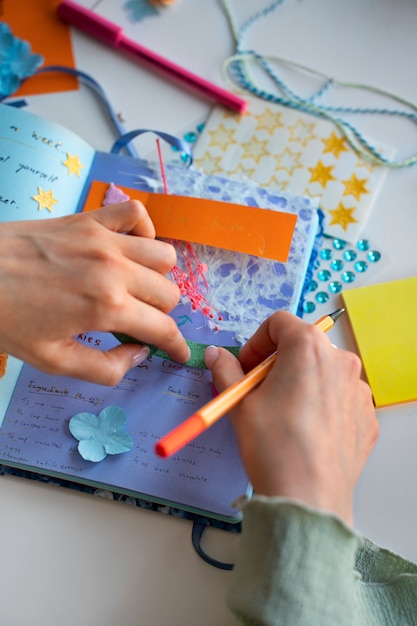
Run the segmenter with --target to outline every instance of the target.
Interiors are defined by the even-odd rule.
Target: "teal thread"
[[[355,114],[393,116],[405,118],[417,124],[417,105],[390,92],[368,85],[350,82],[339,81],[313,69],[280,57],[266,57],[253,50],[247,50],[244,45],[245,37],[253,26],[278,8],[286,0],[276,0],[250,18],[239,28],[234,17],[229,0],[222,0],[223,5],[236,46],[236,53],[225,61],[222,68],[223,77],[227,83],[234,82],[242,89],[262,99],[298,110],[332,122],[340,131],[354,151],[364,159],[374,165],[396,168],[408,167],[417,163],[417,154],[402,160],[390,160],[374,147],[355,126],[338,115]],[[395,108],[328,106],[319,102],[336,85],[346,88],[362,90],[389,97],[398,104],[406,106],[409,110],[405,111]],[[290,89],[271,66],[269,61],[300,71],[309,73],[323,81],[322,86],[308,98],[303,98]],[[272,94],[259,87],[249,72],[248,61],[254,61],[269,77],[275,84],[281,95]]]

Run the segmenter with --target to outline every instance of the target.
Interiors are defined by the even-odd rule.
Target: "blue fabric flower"
[[[124,9],[128,12],[129,16],[132,21],[139,21],[149,16],[153,16],[158,15],[158,11],[156,7],[147,0],[127,0],[124,4]]]
[[[31,48],[29,43],[14,36],[6,23],[0,22],[0,97],[3,98],[12,94],[17,90],[24,79],[32,75],[44,60],[40,54],[31,54]]]
[[[78,413],[71,418],[69,424],[69,429],[72,435],[79,441],[78,450],[81,456],[86,460],[97,462],[102,460],[109,454],[113,455],[129,451],[133,445],[133,439],[129,434],[124,432],[127,421],[124,411],[120,408],[116,406],[110,406],[103,409],[98,416],[91,413]]]

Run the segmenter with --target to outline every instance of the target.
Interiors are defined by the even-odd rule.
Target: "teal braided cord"
[[[413,165],[417,162],[417,154],[405,160],[393,161],[383,156],[363,135],[354,125],[339,117],[335,117],[332,113],[336,112],[368,114],[394,115],[400,117],[404,117],[417,123],[417,114],[394,109],[335,107],[318,105],[314,103],[314,99],[328,89],[330,85],[337,84],[341,86],[367,90],[389,97],[408,106],[412,109],[417,110],[414,104],[383,90],[371,86],[354,83],[347,83],[326,78],[326,82],[316,95],[308,99],[301,98],[292,92],[278,77],[275,81],[284,93],[289,93],[290,97],[284,98],[270,93],[258,87],[248,73],[248,68],[242,61],[241,55],[236,55],[228,59],[228,63],[233,65],[233,74],[237,83],[256,96],[269,101],[296,109],[326,119],[336,125],[354,150],[365,160],[375,165],[384,165],[392,168],[407,167]],[[250,50],[245,56],[258,61],[262,59],[263,70],[267,66],[265,58]],[[297,66],[289,61],[274,58],[275,61],[281,61],[288,65]],[[304,67],[302,68],[319,76],[319,73]],[[268,75],[272,78],[274,74],[271,69]]]
[[[204,352],[208,345],[186,340],[187,344],[190,349],[190,358],[184,365],[191,367],[202,369],[207,369],[204,360]],[[140,341],[133,338],[128,335],[121,333],[113,332],[112,334],[122,343],[135,343],[150,347],[150,356],[155,356],[172,361],[174,360],[165,352],[155,346],[140,342]],[[241,347],[233,346],[224,346],[224,348],[236,356],[237,356]]]
[[[284,0],[276,0],[255,14],[246,21],[240,29],[239,29],[231,7],[230,0],[222,0],[223,7],[227,16],[234,38],[235,42],[237,45],[237,50],[240,51],[242,42],[248,31],[249,31],[253,24],[262,19],[274,11],[286,1]]]
[[[235,44],[237,43],[239,35],[239,29],[238,27],[231,8],[229,0],[222,0],[224,10],[228,19],[229,26],[231,30]]]
[[[369,90],[373,92],[377,92],[381,95],[388,96],[400,101],[416,111],[417,109],[414,104],[398,98],[392,94],[380,89],[365,85],[361,85],[356,83],[343,83],[330,78],[325,77],[327,82],[324,85],[316,94],[305,100],[293,93],[293,97],[305,102],[314,102],[314,100],[321,98],[324,94],[328,92],[333,85],[338,84],[342,86],[348,86],[352,88],[360,88]],[[323,108],[327,111],[332,112],[359,113],[364,114],[372,113],[379,114],[397,114],[395,115],[406,117],[415,122],[417,121],[417,114],[415,113],[393,109],[382,108],[374,107],[370,108],[356,107],[337,107],[328,105]],[[265,58],[252,51],[252,53],[274,82],[279,82],[283,89],[285,85],[279,78],[273,70],[268,64]],[[288,93],[291,93],[289,89],[287,87]]]
[[[345,119],[333,116],[332,112],[358,113],[365,114],[382,114],[408,118],[413,122],[417,122],[417,116],[413,113],[393,109],[334,107],[321,106],[314,103],[314,98],[328,90],[331,85],[336,84],[346,87],[366,90],[390,97],[413,109],[417,109],[414,104],[383,90],[371,86],[354,83],[346,83],[332,79],[327,79],[326,83],[316,95],[308,99],[301,98],[294,94],[293,98],[286,98],[274,95],[256,86],[253,80],[248,77],[247,68],[242,63],[242,55],[235,55],[227,60],[223,67],[223,71],[227,64],[233,64],[233,74],[237,83],[252,94],[265,100],[293,108],[326,119],[336,125],[354,150],[366,160],[375,165],[385,165],[389,167],[396,168],[414,165],[417,161],[417,154],[405,160],[393,161],[383,156],[375,147],[370,144],[359,130]],[[245,56],[259,61],[259,55],[250,51]],[[283,84],[282,92],[291,93],[287,86]],[[283,60],[287,65],[291,65],[291,61]]]
[[[240,31],[239,37],[237,43],[237,50],[241,51],[243,47],[243,43],[244,39],[253,25],[265,18],[271,13],[273,12],[281,5],[286,1],[284,0],[276,0],[260,11],[247,20],[243,25]]]
[[[374,165],[381,165],[392,168],[408,167],[417,163],[417,154],[403,160],[391,160],[386,157],[370,143],[360,131],[352,123],[334,114],[346,114],[385,115],[405,118],[416,124],[417,120],[417,108],[415,104],[387,91],[368,85],[339,81],[310,68],[278,57],[265,57],[255,51],[243,49],[243,43],[247,34],[254,24],[264,18],[282,4],[285,0],[276,0],[268,6],[248,19],[239,30],[230,5],[230,0],[222,0],[225,11],[234,36],[236,47],[236,54],[225,61],[222,68],[222,73],[225,81],[231,83],[230,75],[242,91],[248,91],[257,97],[320,117],[333,123],[340,131],[354,151],[364,159]],[[404,111],[395,108],[327,106],[316,102],[330,91],[334,85],[355,89],[364,90],[388,97],[398,103],[408,107],[411,111]],[[306,99],[293,92],[270,66],[267,59],[300,70],[306,71],[315,76],[323,79],[324,83],[313,95]],[[283,95],[278,96],[268,92],[258,86],[249,71],[248,64],[249,60],[255,61],[276,85]]]

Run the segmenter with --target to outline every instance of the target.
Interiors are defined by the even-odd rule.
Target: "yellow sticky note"
[[[206,199],[146,192],[117,186],[132,199],[138,199],[144,204],[153,222],[158,237],[182,240],[235,251],[283,262],[287,261],[297,218],[294,214]],[[88,211],[101,206],[108,184],[95,181],[92,184],[83,210]]]
[[[343,298],[367,378],[372,390],[376,407],[380,407],[417,400],[417,326],[416,322],[417,304],[417,277],[404,279],[343,291]]]

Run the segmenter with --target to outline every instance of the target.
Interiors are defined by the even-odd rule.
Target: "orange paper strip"
[[[157,237],[169,238],[199,243],[284,262],[287,261],[296,222],[298,216],[292,214],[214,200],[146,192],[119,186],[130,198],[140,200],[146,207],[155,226]],[[95,181],[92,185],[83,211],[93,210],[101,206],[109,184]]]

